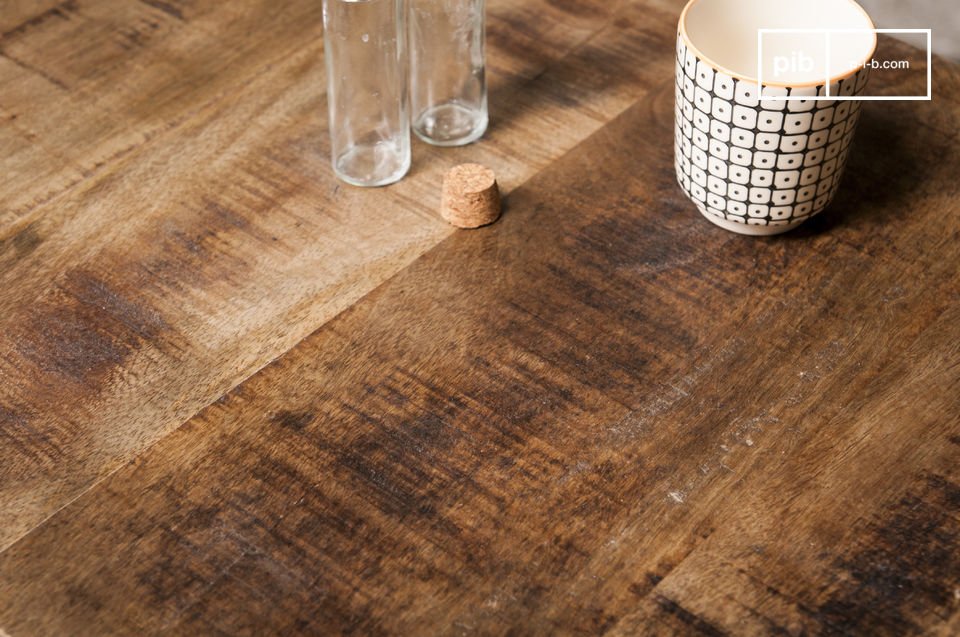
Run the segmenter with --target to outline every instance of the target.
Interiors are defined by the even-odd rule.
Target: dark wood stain
[[[947,616],[956,606],[960,580],[960,521],[956,514],[960,509],[960,486],[941,476],[933,475],[920,478],[918,490],[904,496],[892,507],[856,531],[860,536],[855,547],[835,562],[834,567],[850,576],[816,612],[830,634],[900,635],[922,633],[930,614]]]
[[[596,17],[602,17],[606,16],[608,7],[606,2],[594,0],[548,0],[548,5],[563,12],[579,16]]]
[[[435,183],[447,167],[449,153],[421,149],[415,174],[396,187],[372,193],[340,188],[330,172],[323,123],[322,73],[318,72],[320,3],[296,0],[279,11],[269,3],[171,2],[188,19],[181,21],[141,2],[97,0],[66,6],[65,20],[42,19],[3,46],[28,66],[6,66],[5,84],[18,99],[4,104],[16,126],[17,151],[8,161],[17,176],[2,193],[3,259],[0,269],[0,402],[10,416],[5,436],[18,442],[0,448],[0,507],[14,510],[0,528],[0,546],[6,546],[284,351],[441,239],[447,231],[432,214]],[[592,100],[579,86],[600,74],[614,78],[627,63],[606,69],[584,69],[577,62],[595,32],[607,28],[606,12],[588,16],[554,10],[537,0],[523,12],[539,16],[523,34],[507,34],[493,77],[523,117],[511,115],[478,149],[491,160],[512,156],[509,180],[518,185],[583,139],[646,88],[635,77],[604,97],[607,113],[585,118],[552,90],[558,73],[584,106]],[[104,285],[85,297],[105,292],[120,323],[78,300],[67,283],[74,273]],[[455,440],[439,418],[422,415],[421,432],[439,447]],[[70,99],[59,99],[36,75],[46,75],[69,87]],[[535,57],[506,53],[519,38],[529,38]],[[630,40],[630,33],[613,30],[604,45],[617,50]],[[491,16],[510,15],[516,7],[492,5]],[[390,401],[403,401],[403,390],[391,389]],[[551,132],[561,122],[568,134]],[[523,153],[513,147],[522,138]]]
[[[66,0],[32,17],[0,34],[0,49],[4,45],[6,41],[25,34],[35,28],[54,18],[65,20],[69,20],[69,14],[76,12],[78,8],[78,4],[77,0]]]
[[[296,431],[302,431],[315,419],[315,415],[311,412],[300,412],[284,410],[271,417],[271,421],[279,426],[292,429]]]
[[[27,256],[43,243],[43,238],[38,230],[36,222],[27,225],[11,236],[0,239],[0,259],[12,261]]]
[[[140,0],[140,2],[157,9],[179,20],[184,21],[184,15],[181,9],[176,4],[162,0]]]
[[[708,637],[722,637],[728,634],[704,620],[696,614],[685,609],[674,601],[658,594],[655,599],[658,606],[663,612],[673,618],[677,619],[683,627],[683,632],[689,632],[690,634],[701,635]]]
[[[18,328],[37,333],[41,338],[20,338],[16,342],[17,351],[44,373],[57,373],[65,382],[91,385],[110,370],[119,366],[133,351],[157,338],[164,328],[163,320],[149,309],[126,297],[107,283],[81,271],[72,271],[57,291],[42,304],[33,308],[28,322]]]
[[[465,151],[505,161],[520,149],[550,156],[512,189],[502,222],[476,232],[453,234],[328,322],[312,325],[317,272],[299,259],[353,249],[362,236],[393,237],[353,221],[409,212],[400,243],[424,233],[429,178],[369,193],[333,186],[317,129],[300,134],[323,102],[296,92],[314,59],[287,61],[288,48],[273,49],[276,67],[237,53],[245,94],[214,97],[195,86],[185,106],[233,142],[178,123],[191,115],[165,110],[168,139],[139,145],[123,166],[83,191],[94,207],[67,210],[78,217],[113,205],[121,211],[97,228],[110,242],[85,256],[56,250],[55,222],[77,227],[49,211],[37,246],[29,234],[4,246],[16,255],[11,285],[0,349],[0,496],[15,520],[0,527],[0,628],[19,634],[307,634],[418,635],[949,633],[956,625],[960,501],[956,438],[960,437],[960,247],[956,206],[958,160],[941,134],[959,127],[960,72],[946,62],[936,67],[937,104],[898,104],[865,113],[863,142],[842,196],[826,218],[786,237],[759,241],[724,233],[699,217],[676,185],[672,165],[672,34],[679,2],[491,4],[491,59],[511,70],[500,89],[504,116],[487,140]],[[308,28],[279,13],[250,41],[233,33],[232,46],[302,45]],[[192,162],[166,184],[174,191],[145,206],[125,179],[152,180],[183,154]],[[228,29],[250,5],[193,3]],[[157,441],[158,424],[191,399],[201,411]],[[88,411],[130,403],[143,422],[87,418]],[[583,127],[567,153],[538,139],[571,134],[549,118]],[[450,155],[424,149],[420,176],[439,176]],[[126,36],[131,57],[166,35]],[[103,73],[131,81],[115,51],[92,50],[116,62]],[[271,345],[289,331],[298,334],[293,350],[278,354]],[[517,128],[532,112],[550,114],[538,127]],[[215,78],[217,66],[200,62],[196,77]],[[146,102],[123,112],[161,117]],[[175,30],[196,39],[192,16]],[[278,115],[269,108],[283,98],[295,102]],[[271,311],[288,296],[297,299],[285,313]],[[316,18],[316,4],[290,7]]]

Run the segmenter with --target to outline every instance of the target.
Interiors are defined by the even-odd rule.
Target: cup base
[[[712,223],[728,231],[743,235],[752,236],[772,236],[782,234],[790,231],[803,224],[805,220],[801,220],[783,225],[754,225],[726,220],[716,215],[700,210],[701,214]]]

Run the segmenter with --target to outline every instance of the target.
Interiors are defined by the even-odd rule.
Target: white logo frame
[[[763,37],[768,34],[822,34],[826,36],[827,58],[827,65],[825,77],[826,95],[813,97],[809,96],[764,96],[763,99],[773,101],[797,101],[806,100],[823,101],[827,100],[834,101],[932,101],[932,29],[776,29],[760,28],[758,32],[758,94],[762,93],[763,79]],[[830,35],[846,33],[903,34],[927,34],[927,92],[925,96],[833,96],[829,95],[830,87],[829,51],[830,41]]]

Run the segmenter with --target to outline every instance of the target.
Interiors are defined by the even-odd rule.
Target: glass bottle
[[[406,174],[410,166],[410,126],[407,99],[407,57],[403,5],[404,0],[323,0],[324,40],[328,89],[327,93],[332,161],[335,172],[340,179],[357,186],[380,186],[396,182]]]
[[[487,90],[485,76],[485,0],[409,0],[409,10],[407,15],[411,56],[410,82],[412,115],[414,132],[426,142],[440,146],[456,146],[468,144],[483,136],[488,123]]]

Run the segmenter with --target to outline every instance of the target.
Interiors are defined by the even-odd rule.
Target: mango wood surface
[[[265,3],[64,3],[0,38],[1,64],[33,28],[95,15],[118,24],[148,7],[182,22],[126,53],[108,50],[111,38],[45,66],[25,57],[0,68],[0,81],[21,91],[90,89],[74,100],[37,101],[0,130],[18,143],[6,161],[19,171],[4,209],[0,349],[0,492],[5,548],[0,554],[0,630],[10,635],[117,634],[956,634],[960,628],[960,225],[957,215],[960,72],[938,61],[934,103],[867,104],[844,188],[830,213],[777,240],[731,236],[700,218],[674,183],[672,164],[672,44],[676,7],[651,3],[553,2],[491,6],[491,29],[501,118],[482,145],[447,153],[418,146],[415,173],[396,187],[371,192],[335,187],[326,164],[318,57],[315,6],[296,2],[284,18]],[[510,193],[502,222],[479,231],[450,234],[434,216],[438,175],[461,158],[485,160],[504,176]],[[171,54],[224,45],[233,62],[209,54],[194,76],[169,61]],[[102,135],[78,121],[104,103]],[[34,173],[56,157],[64,162],[59,181]],[[165,102],[183,119],[153,129]],[[250,42],[257,29],[290,35]],[[39,40],[67,47],[66,35]],[[201,31],[227,29],[213,42]]]
[[[328,166],[320,1],[69,0],[59,3],[0,2],[0,166],[0,511],[0,548],[4,548],[294,344],[452,232],[438,215],[441,174],[466,159],[494,165],[506,190],[516,187],[646,93],[671,68],[660,52],[671,46],[675,7],[607,2],[491,1],[489,34],[493,125],[485,141],[468,149],[438,151],[418,143],[411,177],[392,189],[371,191],[340,186]]]

